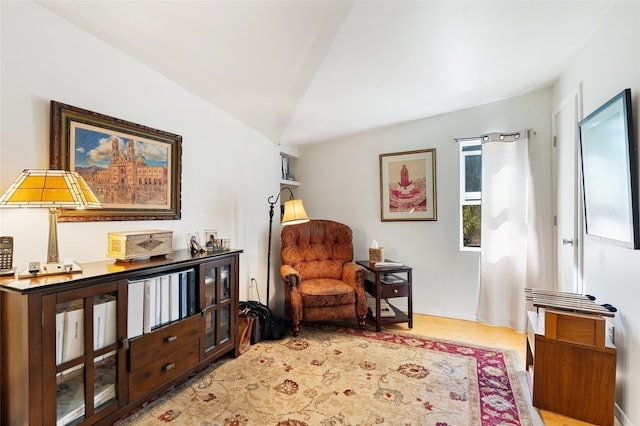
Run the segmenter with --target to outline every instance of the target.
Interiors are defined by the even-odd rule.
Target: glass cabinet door
[[[85,386],[84,339],[85,335],[84,330],[84,298],[56,304],[55,354],[56,358],[56,415],[57,425],[71,424],[78,420],[83,419],[85,414]]]
[[[94,352],[93,366],[94,370],[93,379],[93,399],[94,412],[98,413],[112,404],[116,401],[117,367],[117,297],[113,294],[100,294],[93,297],[93,331]]]
[[[218,261],[214,261],[203,265],[204,271],[204,305],[203,309],[204,321],[204,351],[206,356],[222,344],[231,341],[232,326],[231,315],[231,298],[232,286],[231,279],[232,265],[228,262]]]
[[[117,338],[118,332],[117,285],[104,285],[91,289],[66,292],[44,297],[45,318],[56,319],[50,323],[46,321],[43,329],[45,338],[53,347],[55,364],[51,370],[45,369],[45,383],[51,381],[53,385],[50,389],[55,389],[55,404],[45,404],[52,407],[55,414],[45,412],[45,419],[55,416],[57,425],[72,425],[96,416],[95,420],[117,409],[118,395],[118,357]],[[55,371],[55,374],[47,374],[47,371]]]

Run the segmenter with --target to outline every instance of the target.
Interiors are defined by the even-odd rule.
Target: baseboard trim
[[[414,314],[419,314],[440,317],[454,319],[470,321],[474,322],[478,322],[476,315],[460,314],[453,314],[450,312],[439,311],[417,312],[414,311]]]
[[[626,415],[619,405],[616,402],[614,408],[615,410],[616,424],[619,424],[623,426],[634,426],[631,421]]]

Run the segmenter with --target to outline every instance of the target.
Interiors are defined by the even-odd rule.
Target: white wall
[[[186,233],[210,228],[218,229],[221,236],[231,238],[232,246],[246,250],[241,256],[241,299],[247,299],[249,276],[255,276],[263,287],[266,280],[267,197],[278,190],[279,157],[277,147],[255,131],[155,72],[32,2],[0,2],[1,24],[1,74],[0,191],[4,191],[23,168],[49,168],[49,101],[54,100],[181,135],[183,139],[182,170],[182,219],[170,221],[124,221],[88,223],[58,223],[60,255],[84,262],[106,259],[108,231],[165,229],[174,231],[174,248],[186,248]],[[46,255],[48,225],[46,209],[0,209],[0,235],[12,235],[15,239],[14,264],[22,270],[30,260],[45,261]]]
[[[596,296],[598,302],[612,304],[618,308],[615,320],[615,342],[618,350],[617,365],[617,385],[616,404],[625,413],[619,413],[624,425],[640,425],[640,343],[640,250],[631,250],[603,242],[587,236],[584,240],[584,270],[585,292]],[[553,94],[554,105],[558,105],[579,83],[583,83],[583,108],[585,116],[625,88],[630,88],[632,93],[636,144],[640,143],[640,35],[640,2],[616,2],[588,43],[575,58],[554,87]]]
[[[460,252],[459,247],[459,184],[458,147],[451,138],[474,136],[493,131],[515,131],[530,127],[537,133],[530,142],[534,145],[538,174],[544,178],[538,189],[542,195],[538,214],[543,217],[548,234],[541,236],[541,245],[547,248],[540,263],[542,276],[550,274],[551,232],[550,134],[551,90],[542,90],[532,94],[479,107],[372,131],[323,143],[301,147],[296,173],[302,183],[296,194],[304,198],[305,207],[310,217],[336,220],[350,225],[353,229],[356,257],[366,260],[371,242],[375,238],[384,249],[385,256],[394,260],[402,261],[414,268],[413,274],[414,312],[475,320],[479,286],[479,254],[475,252]],[[437,192],[437,221],[403,222],[380,222],[380,193],[379,154],[416,150],[436,148]]]

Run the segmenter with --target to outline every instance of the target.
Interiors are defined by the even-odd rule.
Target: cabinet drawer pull
[[[164,368],[164,371],[167,372],[174,368],[175,367],[175,363],[169,363],[171,364],[167,364]]]
[[[397,289],[393,289],[393,291],[395,294],[399,293],[399,290]]]
[[[177,336],[174,335],[172,336],[167,337],[165,341],[168,343],[169,343],[173,342],[177,340]]]

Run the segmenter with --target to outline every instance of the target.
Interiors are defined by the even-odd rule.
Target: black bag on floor
[[[239,306],[240,312],[247,311],[247,314],[252,316],[255,318],[253,327],[254,327],[252,334],[251,343],[253,344],[261,340],[267,340],[272,339],[272,317],[269,308],[265,305],[257,301],[240,301]]]
[[[284,319],[280,317],[272,315],[271,320],[271,340],[277,340],[282,339],[284,335],[284,330],[285,326]]]

